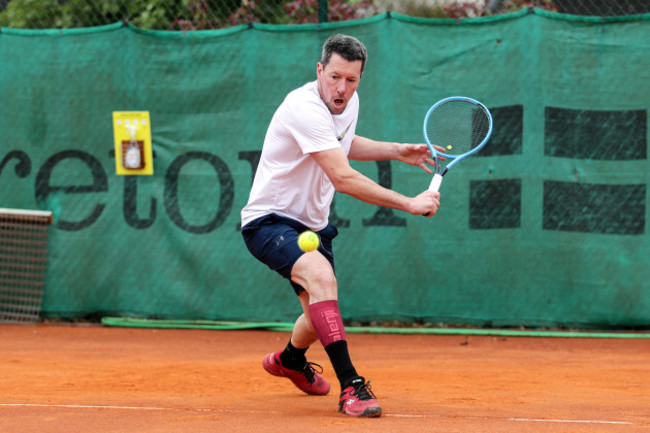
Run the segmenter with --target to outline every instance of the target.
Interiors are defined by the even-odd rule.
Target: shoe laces
[[[310,362],[306,362],[302,370],[303,373],[306,377],[309,383],[311,384],[315,382],[315,373],[323,373],[323,367],[316,363]]]
[[[372,391],[372,389],[370,385],[370,381],[366,382],[362,379],[357,383],[352,383],[353,390],[349,393],[352,395],[356,395],[359,400],[367,400],[376,399],[376,397]]]

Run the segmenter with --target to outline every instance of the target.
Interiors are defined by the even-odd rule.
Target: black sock
[[[280,355],[280,359],[284,367],[289,369],[296,370],[301,370],[304,366],[307,361],[306,360],[305,354],[308,348],[300,349],[293,347],[290,340],[288,344]]]
[[[358,376],[358,375],[351,361],[348,350],[347,341],[343,340],[340,340],[330,344],[325,348],[338,379],[341,385],[341,389],[343,389],[345,384],[350,380]]]

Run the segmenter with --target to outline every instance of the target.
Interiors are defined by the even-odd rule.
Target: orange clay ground
[[[264,354],[284,348],[290,334],[267,331],[168,330],[39,324],[34,326],[0,325],[0,433],[36,433],[113,432],[127,433],[204,432],[447,432],[616,432],[627,433],[650,432],[650,339],[586,339],[465,336],[348,334],[351,354],[359,372],[369,380],[385,413],[380,419],[356,419],[337,413],[338,384],[322,347],[314,347],[308,351],[309,359],[326,367],[324,375],[332,384],[332,394],[322,397],[303,395],[288,380],[268,375],[260,366]]]

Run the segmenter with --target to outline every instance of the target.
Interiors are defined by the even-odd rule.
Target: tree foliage
[[[140,28],[166,30],[195,30],[214,29],[253,22],[278,24],[318,22],[318,0],[128,0],[11,0],[4,11],[0,13],[0,25],[5,27],[38,29],[49,28],[73,28],[98,26],[123,21],[127,21]],[[360,18],[359,12],[373,5],[375,0],[328,0],[328,21],[339,21]]]

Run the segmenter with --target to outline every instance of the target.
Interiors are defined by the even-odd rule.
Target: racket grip
[[[436,173],[433,177],[433,178],[429,186],[428,190],[432,192],[438,192],[440,188],[443,177],[440,174]]]

